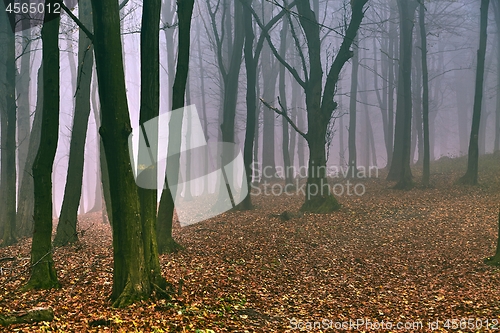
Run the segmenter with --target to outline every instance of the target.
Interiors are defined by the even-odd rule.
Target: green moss
[[[304,212],[308,212],[322,214],[327,214],[338,210],[342,207],[333,195],[329,195],[322,197],[315,197],[311,199],[306,201],[302,206],[300,210]]]

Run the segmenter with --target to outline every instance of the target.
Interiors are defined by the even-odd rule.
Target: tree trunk
[[[247,84],[246,101],[247,110],[245,134],[244,153],[243,152],[247,186],[251,189],[252,176],[253,148],[255,139],[256,117],[256,105],[257,97],[256,93],[257,77],[256,73],[257,69],[256,60],[254,57],[253,48],[254,34],[253,29],[251,12],[244,9],[243,14],[245,37],[244,52]],[[252,208],[251,195],[250,190],[240,205],[240,209],[248,210]],[[253,0],[247,0],[249,6]]]
[[[186,0],[178,2],[179,35],[177,65],[173,88],[172,111],[184,107],[184,103],[189,65],[190,43],[190,35],[191,17],[194,4],[194,0]],[[172,230],[174,207],[174,200],[176,193],[172,193],[167,179],[165,179],[166,187],[162,193],[158,213],[157,236],[158,249],[159,253],[175,252],[182,247],[173,240],[172,234]],[[182,123],[182,119],[170,119],[168,151],[178,150],[181,142],[181,131],[173,127]],[[167,166],[179,171],[179,156],[167,158]],[[172,184],[173,187],[178,184]]]
[[[397,14],[395,6],[391,6],[389,29],[389,53],[387,61],[388,61],[388,132],[387,134],[388,142],[385,147],[389,149],[387,159],[387,168],[389,169],[392,164],[394,147],[394,95],[396,88],[396,75],[398,67],[398,63],[394,59],[396,56],[398,47],[397,38],[397,26],[395,22]]]
[[[200,75],[201,102],[202,111],[203,117],[203,127],[205,139],[208,143],[209,140],[208,129],[208,124],[206,103],[205,80],[205,73],[202,56],[202,51],[200,39],[200,24],[198,21],[197,28],[197,40],[198,56]],[[209,177],[205,177],[204,189],[204,193],[207,194],[209,193]],[[204,157],[203,155],[205,165],[209,165],[209,155],[205,152]]]
[[[77,227],[77,219],[78,209],[82,195],[85,148],[87,132],[91,105],[90,105],[93,59],[92,43],[81,29],[79,35],[78,58],[78,83],[75,100],[75,107],[70,146],[68,168],[64,196],[56,234],[54,241],[54,246],[62,246],[67,244],[76,242],[78,240]],[[92,10],[90,0],[80,0],[79,5],[79,14],[80,20],[88,29],[92,30]]]
[[[423,108],[422,112],[423,120],[423,174],[422,181],[424,186],[428,186],[430,179],[430,155],[429,122],[429,83],[427,57],[427,35],[425,25],[425,4],[422,2],[419,9],[419,24],[420,30],[422,70],[422,98]]]
[[[469,145],[468,156],[468,164],[466,174],[459,179],[459,183],[471,185],[476,185],[478,181],[479,145],[478,142],[483,94],[484,74],[487,37],[487,27],[489,0],[481,0],[481,14],[480,25],[479,48],[477,52],[477,60],[476,81],[474,102],[472,122]]]
[[[291,175],[290,165],[289,136],[289,130],[288,121],[282,116],[282,150],[284,166],[284,173],[285,181],[286,185],[292,185],[292,181],[293,175]],[[280,64],[279,73],[279,91],[281,106],[281,110],[285,115],[288,112],[287,107],[286,88],[285,81],[286,77],[285,66],[282,64]],[[283,21],[283,26],[280,35],[280,54],[283,59],[286,57],[287,43],[288,24]]]
[[[108,164],[109,176],[111,203],[113,211],[112,223],[113,227],[113,286],[111,298],[114,306],[120,307],[128,305],[136,301],[148,298],[151,292],[145,259],[138,192],[133,173],[128,151],[128,137],[131,131],[124,76],[118,2],[114,0],[92,0],[94,31],[94,45],[102,120],[100,131]]]
[[[158,27],[160,23],[161,0],[152,0],[143,3],[141,38],[141,94],[140,117],[139,122],[141,126],[146,122],[159,116],[160,82],[159,61],[159,31]],[[150,189],[138,188],[142,228],[142,235],[144,246],[144,252],[146,268],[150,279],[150,283],[153,288],[157,286],[163,291],[167,286],[167,282],[161,275],[161,269],[159,261],[156,230],[157,220],[157,189]],[[154,144],[149,148],[154,157],[158,155],[158,146]],[[154,167],[152,172],[153,182],[157,184],[157,169]]]
[[[18,87],[18,107],[17,118],[18,128],[17,133],[18,155],[18,184],[22,184],[23,178],[26,175],[31,173],[31,169],[26,169],[26,161],[28,157],[29,149],[29,145],[30,129],[31,125],[30,120],[30,97],[31,51],[31,29],[29,29],[29,20],[26,19],[22,20],[23,28],[23,40],[22,45],[23,53],[21,57],[21,65],[19,77],[17,85]]]
[[[349,175],[355,178],[357,173],[357,160],[356,137],[356,125],[357,121],[356,117],[357,107],[358,76],[359,64],[359,53],[357,44],[358,42],[358,37],[356,36],[354,41],[352,62],[351,81],[350,95],[349,106],[349,127],[348,132],[349,170]]]
[[[59,63],[60,59],[58,41],[59,43],[59,28],[60,14],[47,12],[45,16],[42,32],[42,42],[43,82],[44,90],[42,123],[40,143],[33,166],[34,194],[34,228],[31,253],[31,264],[32,268],[30,279],[24,289],[49,289],[59,286],[52,256],[51,236],[52,232],[52,170],[57,147],[59,126],[60,98]],[[53,6],[56,0],[49,0],[48,3]]]
[[[412,67],[412,43],[413,21],[418,3],[415,1],[398,0],[398,5],[400,12],[400,59],[398,83],[397,105],[396,110],[395,143],[392,162],[387,179],[397,181],[395,188],[402,189],[408,189],[413,187],[412,175],[410,167],[412,114],[411,71]]]
[[[7,17],[7,13],[3,13],[0,31],[5,36],[2,44],[4,49],[5,59],[5,77],[1,79],[0,84],[4,87],[5,105],[0,111],[2,114],[1,120],[2,124],[1,169],[0,198],[2,201],[2,210],[0,213],[0,224],[2,224],[3,229],[1,246],[13,245],[16,241],[16,139],[16,115],[17,111],[16,100],[16,91],[15,87],[16,77],[15,44],[15,37],[7,20],[3,16]]]
[[[262,178],[268,180],[272,180],[276,178],[275,146],[275,114],[264,108],[263,113],[263,128],[262,167]],[[262,57],[263,91],[263,99],[267,102],[273,104],[275,99],[276,84],[278,72],[276,64],[273,60],[268,46],[263,46]]]
[[[20,236],[27,237],[32,235],[33,229],[34,197],[34,186],[32,172],[31,172],[37,151],[39,147],[40,141],[42,121],[43,107],[43,65],[41,65],[38,70],[37,79],[37,97],[35,113],[31,133],[29,139],[29,145],[27,159],[25,165],[26,174],[20,185],[18,208],[16,219],[17,234]]]
[[[497,87],[500,87],[500,6],[497,1],[492,3],[494,9],[496,26],[497,34]],[[500,152],[500,93],[497,92],[496,101],[495,128],[494,126],[494,147],[493,152],[495,153]]]
[[[422,43],[420,34],[418,32],[416,40],[415,55],[414,59],[415,63],[414,70],[414,82],[415,82],[413,90],[414,102],[414,110],[415,115],[413,118],[413,125],[414,131],[416,135],[416,146],[417,154],[418,158],[416,164],[420,166],[423,162],[423,157],[424,153],[423,149],[424,144],[423,139],[423,112],[422,107],[423,103],[422,98],[422,89],[423,85],[422,74],[422,64],[423,60],[420,48]],[[412,163],[415,154],[411,154]]]

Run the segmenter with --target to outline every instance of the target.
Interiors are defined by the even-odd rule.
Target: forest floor
[[[259,196],[253,198],[257,209],[247,212],[233,211],[188,227],[175,226],[174,236],[186,250],[160,257],[164,275],[178,291],[172,300],[152,300],[121,309],[111,308],[109,298],[112,286],[112,252],[110,227],[102,222],[100,212],[79,217],[80,242],[73,246],[55,249],[54,258],[62,289],[21,293],[19,289],[28,279],[30,239],[25,239],[16,245],[0,249],[0,257],[16,256],[18,261],[0,263],[0,314],[51,306],[56,318],[51,322],[11,326],[2,330],[16,332],[230,332],[315,331],[396,331],[401,332],[500,331],[500,269],[483,265],[483,259],[494,254],[498,230],[497,221],[500,202],[500,155],[482,157],[480,168],[480,185],[475,187],[452,185],[465,171],[466,160],[444,158],[432,165],[432,188],[423,188],[418,185],[411,191],[394,191],[384,179],[382,170],[379,177],[360,181],[367,190],[363,196],[339,196],[342,207],[338,212],[323,215],[305,214],[286,221],[278,216],[285,211],[297,212],[303,200],[300,196]],[[414,169],[415,180],[420,178],[420,170]]]

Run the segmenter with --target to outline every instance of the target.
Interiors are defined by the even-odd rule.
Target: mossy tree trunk
[[[46,13],[42,30],[42,40],[43,48],[42,52],[44,96],[43,101],[43,110],[40,143],[33,167],[34,191],[34,227],[31,254],[31,261],[32,269],[30,279],[24,289],[48,289],[59,286],[52,256],[52,245],[51,241],[52,229],[52,170],[58,142],[60,99],[59,63],[60,59],[58,41],[59,43],[59,27],[60,15],[56,13]],[[55,4],[56,0],[48,0],[51,7]]]
[[[84,166],[85,144],[88,126],[88,121],[90,113],[90,99],[92,75],[93,57],[93,53],[91,41],[81,29],[79,35],[78,58],[78,86],[77,88],[70,146],[68,170],[63,201],[54,244],[56,246],[62,246],[67,244],[76,242],[78,240],[77,227],[77,219],[78,209],[82,192],[82,186]],[[90,0],[79,0],[79,11],[80,21],[88,28],[92,30],[92,11]]]
[[[100,132],[108,165],[109,175],[110,194],[113,217],[113,247],[114,267],[112,295],[113,306],[122,307],[137,301],[149,298],[151,291],[149,277],[145,260],[138,191],[135,182],[128,150],[128,137],[131,131],[125,84],[120,31],[120,23],[118,1],[114,0],[92,0],[94,30],[94,45],[99,91],[102,119]]]
[[[141,125],[159,115],[160,82],[159,67],[159,28],[160,20],[161,0],[152,0],[143,3],[141,38],[141,96],[140,117],[139,121]],[[156,232],[157,214],[157,189],[149,189],[139,188],[138,191],[140,202],[141,211],[142,231],[146,269],[150,274],[150,282],[154,289],[156,285],[161,290],[165,289],[167,285],[166,281],[161,275],[161,269],[159,261]],[[157,184],[157,169],[152,170],[153,181]],[[157,145],[151,146],[153,156],[157,156]]]
[[[192,13],[194,5],[194,0],[184,0],[177,3],[178,22],[179,26],[178,45],[179,49],[178,53],[176,71],[173,87],[172,100],[172,111],[184,107],[186,89],[189,66],[190,46],[190,33]],[[174,207],[174,198],[176,194],[171,192],[167,179],[165,179],[166,187],[162,192],[158,214],[157,239],[159,253],[165,253],[174,252],[183,247],[175,242],[172,236],[172,230]],[[180,146],[182,132],[175,127],[182,122],[182,119],[170,119],[169,138],[168,149],[172,152],[171,148],[178,150]],[[167,158],[167,166],[179,170],[179,157],[177,155],[172,157]],[[177,149],[172,145],[178,145]]]

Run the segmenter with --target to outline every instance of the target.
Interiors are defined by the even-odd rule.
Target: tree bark
[[[284,170],[284,174],[286,186],[292,185],[292,179],[293,175],[291,175],[290,165],[289,136],[289,130],[288,121],[282,116],[282,151]],[[280,64],[279,73],[279,87],[280,103],[281,109],[284,114],[288,113],[287,107],[286,86],[285,82],[286,80],[286,75],[285,66],[282,64]],[[283,26],[280,35],[280,55],[284,60],[286,56],[287,44],[288,24],[283,21]]]
[[[185,96],[189,65],[190,45],[190,34],[191,20],[194,3],[194,0],[179,1],[177,10],[179,23],[179,41],[178,43],[179,47],[176,72],[173,86],[172,103],[172,111],[184,107]],[[158,212],[157,235],[158,249],[159,253],[175,252],[182,247],[173,240],[172,234],[172,230],[174,207],[174,198],[177,193],[172,193],[167,179],[165,179],[166,186],[161,195],[160,204]],[[182,123],[182,119],[170,119],[168,151],[178,150],[181,142],[181,131],[174,127]],[[167,157],[167,167],[179,170],[179,156]]]
[[[109,176],[111,204],[113,212],[112,222],[113,228],[113,285],[111,298],[113,302],[113,306],[122,307],[139,300],[147,299],[151,292],[148,273],[146,268],[138,192],[133,173],[128,151],[128,137],[131,132],[124,76],[118,2],[114,0],[92,0],[94,31],[94,49],[97,71],[102,119],[100,131],[108,164]]]
[[[31,169],[26,169],[26,161],[28,157],[29,149],[30,127],[31,127],[30,118],[30,91],[31,57],[31,29],[29,29],[29,20],[25,19],[21,21],[24,29],[22,33],[23,39],[22,45],[23,53],[21,57],[21,66],[17,85],[18,95],[17,135],[18,153],[18,184],[22,184],[23,178],[25,175],[30,173]]]
[[[419,22],[421,43],[422,77],[422,91],[423,115],[423,138],[424,142],[423,147],[423,172],[422,181],[424,186],[428,186],[430,179],[430,160],[429,115],[429,83],[427,57],[427,35],[425,25],[425,4],[422,2],[419,9]]]
[[[70,147],[69,156],[68,169],[63,201],[56,234],[54,241],[54,246],[61,246],[78,241],[77,226],[77,221],[78,209],[82,195],[82,191],[84,166],[85,146],[90,112],[91,107],[90,103],[93,60],[93,51],[91,41],[81,29],[79,35],[78,58],[78,71],[74,113]],[[79,0],[79,19],[87,28],[93,30],[92,19],[92,10],[90,0]]]
[[[478,181],[479,148],[478,137],[479,139],[479,129],[480,125],[483,94],[485,60],[487,40],[487,28],[489,0],[481,0],[481,15],[480,24],[479,47],[477,54],[476,82],[472,122],[469,145],[468,156],[468,163],[467,170],[464,176],[461,177],[458,182],[462,184],[473,185],[477,185]]]
[[[396,114],[395,141],[392,162],[387,179],[397,181],[395,188],[400,189],[408,189],[413,187],[412,175],[410,167],[411,155],[412,100],[411,85],[412,53],[412,45],[413,21],[418,3],[414,0],[409,1],[405,0],[399,0],[398,4],[400,15],[400,58]]]
[[[34,191],[34,228],[31,253],[31,264],[32,268],[30,279],[23,289],[48,289],[60,286],[59,285],[52,257],[51,237],[52,233],[52,170],[57,147],[59,126],[60,98],[59,63],[60,59],[58,42],[60,14],[47,12],[45,16],[42,32],[42,40],[43,84],[44,88],[43,109],[40,143],[33,167]],[[49,0],[48,3],[53,6],[56,0]]]
[[[159,116],[160,82],[159,35],[159,31],[161,4],[161,0],[152,0],[143,3],[141,38],[141,94],[140,117],[139,122],[141,125],[150,120]],[[158,286],[162,292],[167,286],[167,281],[162,277],[158,253],[157,237],[156,233],[157,217],[157,189],[149,189],[139,188],[138,192],[140,203],[140,208],[146,270],[149,273],[150,283],[153,287]],[[152,151],[153,156],[157,156],[158,152],[157,144],[150,147]],[[156,167],[153,167],[153,172],[154,182],[158,184]]]
[[[352,62],[351,79],[350,97],[349,104],[349,121],[348,138],[349,166],[349,173],[355,179],[357,172],[357,160],[356,137],[356,125],[357,121],[356,117],[357,107],[358,76],[359,64],[359,54],[357,45],[358,41],[358,37],[356,36],[354,41]]]
[[[2,44],[4,49],[5,59],[5,76],[0,82],[4,86],[5,106],[0,109],[2,126],[1,167],[0,199],[2,200],[2,210],[0,213],[0,223],[3,229],[1,246],[13,245],[16,241],[16,186],[16,115],[17,111],[16,98],[16,86],[15,88],[16,76],[15,45],[15,37],[9,25],[9,20],[6,21],[7,13],[2,13],[0,32],[5,36]]]
[[[41,65],[38,70],[37,79],[37,97],[35,113],[29,140],[29,145],[27,159],[25,165],[26,174],[20,185],[19,194],[18,210],[16,216],[16,227],[18,236],[27,237],[32,236],[33,228],[34,198],[34,184],[31,170],[39,147],[40,141],[42,121],[43,107],[43,65]]]
[[[497,1],[492,3],[494,9],[496,26],[497,34],[497,86],[500,87],[500,6]],[[494,147],[493,152],[495,153],[500,152],[500,93],[497,93],[496,100],[496,108],[494,133]]]
[[[243,10],[243,16],[245,35],[244,53],[246,73],[247,73],[246,79],[247,83],[246,102],[247,109],[245,135],[244,149],[243,153],[247,185],[249,189],[251,188],[252,176],[253,149],[255,138],[257,98],[256,92],[257,78],[257,68],[256,64],[257,60],[254,57],[253,48],[254,36],[251,12],[248,10]],[[248,210],[253,208],[250,191],[241,203],[240,208],[244,210]],[[251,6],[252,0],[247,0],[248,5]]]

